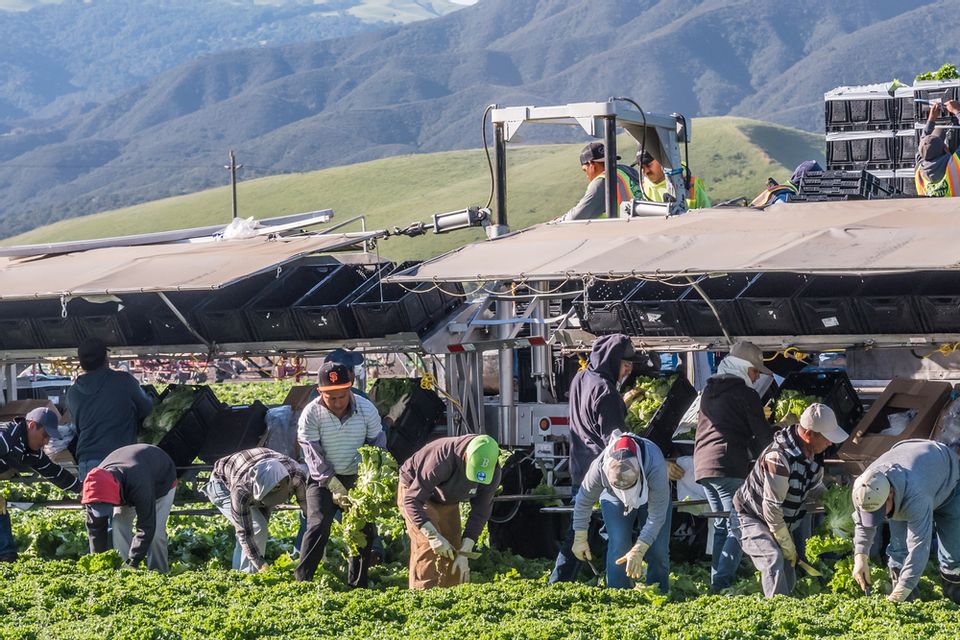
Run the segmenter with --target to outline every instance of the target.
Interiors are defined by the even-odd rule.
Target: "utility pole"
[[[237,170],[242,168],[244,166],[236,164],[236,156],[234,150],[230,150],[229,155],[229,165],[225,165],[224,168],[230,171],[231,175],[232,197],[232,218],[235,219],[238,217],[237,197]]]

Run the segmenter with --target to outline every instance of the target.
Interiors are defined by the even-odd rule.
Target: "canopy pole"
[[[706,303],[715,317],[721,329],[728,345],[732,345],[733,341],[727,329],[724,325],[715,306],[696,281],[694,281],[690,276],[686,276],[688,281]]]
[[[604,168],[605,184],[605,206],[607,215],[610,219],[619,217],[618,197],[617,160],[616,120],[615,116],[603,117],[605,164]]]
[[[203,337],[190,323],[187,319],[165,294],[163,291],[157,293],[162,300],[191,334],[207,347],[208,355],[213,355],[216,349],[216,345]]]

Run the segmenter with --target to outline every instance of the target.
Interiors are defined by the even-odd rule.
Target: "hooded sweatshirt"
[[[76,455],[78,462],[103,459],[118,448],[136,443],[139,424],[153,410],[152,402],[132,375],[103,366],[80,376],[68,391],[66,400],[68,409],[74,420],[78,435]]]
[[[923,127],[921,140],[916,157],[916,163],[926,180],[931,183],[940,182],[944,178],[948,163],[953,153],[947,146],[940,135],[934,135],[936,123],[928,120]]]
[[[694,468],[696,481],[712,478],[736,478],[745,479],[751,470],[751,460],[773,441],[774,430],[765,418],[759,395],[739,375],[721,374],[708,379],[701,398],[694,453]]]
[[[569,397],[570,429],[571,433],[570,456],[570,471],[574,488],[581,483],[591,463],[603,450],[610,435],[615,430],[627,431],[625,421],[627,409],[618,390],[618,379],[621,359],[630,341],[623,333],[599,337],[594,344],[587,368],[578,372],[572,382]]]

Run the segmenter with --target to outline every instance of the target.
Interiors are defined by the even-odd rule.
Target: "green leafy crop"
[[[939,80],[950,80],[960,78],[960,73],[955,65],[951,64],[944,64],[936,71],[930,72],[926,72],[916,76],[916,80],[920,81]]]
[[[398,478],[398,465],[390,453],[378,447],[364,446],[359,449],[361,460],[359,466],[356,486],[349,491],[350,506],[344,513],[341,525],[344,537],[351,555],[357,556],[366,544],[366,537],[362,530],[367,524],[376,522],[388,514],[399,519],[399,511],[396,503]]]
[[[628,408],[628,413],[626,419],[626,425],[631,431],[638,432],[645,428],[663,403],[677,376],[672,376],[664,378],[646,377],[641,376],[637,378],[635,385],[631,392],[634,397]]]
[[[776,422],[781,422],[792,415],[791,421],[797,422],[805,409],[810,405],[821,400],[817,396],[805,395],[797,391],[788,389],[781,392],[777,399],[775,407],[774,418]]]

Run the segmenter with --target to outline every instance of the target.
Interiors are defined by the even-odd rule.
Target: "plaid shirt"
[[[28,448],[26,432],[27,426],[25,420],[19,419],[0,427],[0,472],[23,465],[30,467],[46,480],[63,490],[79,494],[82,486],[78,479],[59,465],[51,461],[43,451],[33,451]]]
[[[301,510],[306,509],[306,496],[305,492],[307,477],[302,467],[294,460],[276,451],[266,448],[252,448],[221,458],[215,462],[211,475],[225,484],[231,495],[231,516],[235,525],[238,541],[245,553],[256,566],[261,567],[265,561],[253,542],[254,532],[252,513],[252,508],[263,508],[269,513],[270,508],[262,505],[254,498],[250,470],[258,463],[273,458],[279,460],[288,471],[291,491],[295,494]]]

